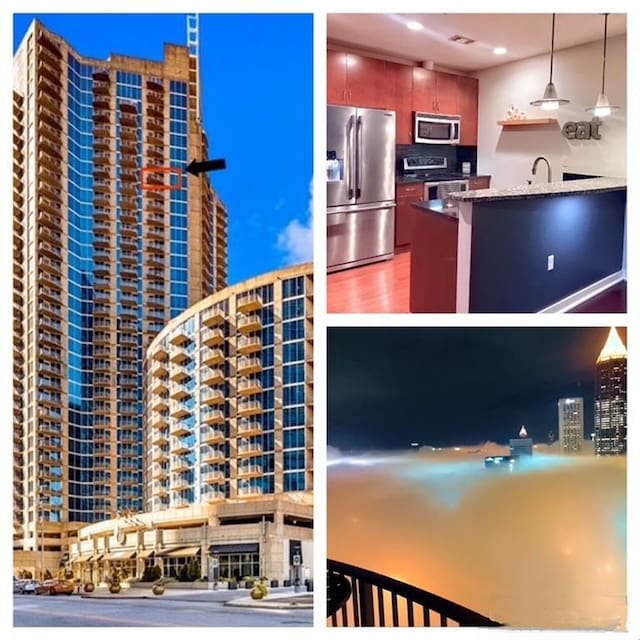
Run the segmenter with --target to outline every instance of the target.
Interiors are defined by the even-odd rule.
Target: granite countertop
[[[560,196],[570,194],[582,194],[594,192],[604,192],[622,189],[626,189],[627,185],[626,179],[614,178],[592,178],[588,179],[531,184],[502,189],[484,189],[460,192],[455,192],[448,194],[451,199],[464,202],[482,201]]]
[[[426,178],[424,177],[408,177],[397,175],[395,179],[396,184],[422,183],[427,182],[439,182],[449,180],[451,181],[456,180],[465,180],[470,178],[485,177],[492,177],[488,174],[478,174],[472,173],[470,174],[460,174],[460,177],[442,179],[435,176]]]
[[[419,209],[424,212],[436,214],[457,220],[458,218],[458,208],[455,204],[451,206],[446,206],[443,200],[439,199],[434,199],[432,200],[415,202],[410,204],[414,207]]]

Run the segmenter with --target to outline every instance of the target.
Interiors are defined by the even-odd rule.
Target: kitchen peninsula
[[[625,240],[626,180],[599,178],[521,186],[504,189],[486,189],[449,194],[449,198],[458,206],[447,207],[436,201],[414,203],[414,234],[411,265],[411,312],[550,312],[567,311],[625,279]],[[422,283],[434,281],[429,276],[435,267],[441,273],[437,288],[425,291]]]

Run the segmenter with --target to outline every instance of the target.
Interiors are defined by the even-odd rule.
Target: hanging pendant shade
[[[609,115],[614,111],[618,110],[620,107],[610,105],[605,91],[606,59],[607,33],[607,24],[608,14],[604,14],[605,17],[604,26],[602,73],[601,90],[595,106],[587,108],[586,111],[593,112],[596,117],[605,117]]]
[[[553,110],[557,109],[562,105],[568,104],[571,101],[564,99],[558,98],[556,89],[553,80],[553,65],[554,51],[555,29],[555,12],[552,16],[552,34],[551,47],[550,70],[549,81],[546,86],[543,97],[530,103],[533,106],[537,106],[544,110]]]

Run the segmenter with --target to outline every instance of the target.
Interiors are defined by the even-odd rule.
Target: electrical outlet
[[[547,269],[548,271],[552,271],[554,268],[554,254],[552,254],[547,257]]]

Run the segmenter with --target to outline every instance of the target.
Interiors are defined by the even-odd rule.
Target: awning
[[[119,551],[121,552],[116,552],[104,555],[103,561],[104,560],[112,561],[117,560],[124,560],[131,559],[135,555],[135,551]]]
[[[93,562],[100,561],[104,558],[103,554],[99,553],[97,554],[92,556],[87,560]]]
[[[199,545],[196,547],[186,547],[168,551],[166,555],[170,557],[185,557],[194,556],[199,554],[201,549]]]
[[[209,553],[220,554],[256,553],[259,553],[259,543],[237,543],[235,544],[217,544],[210,545],[208,549]]]
[[[72,563],[83,563],[87,562],[91,559],[92,555],[93,554],[85,554],[71,560]]]
[[[154,555],[154,550],[152,549],[146,549],[148,550],[143,550],[138,552],[137,554],[137,558],[141,558],[146,559]]]

